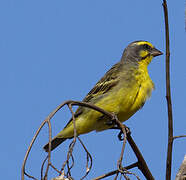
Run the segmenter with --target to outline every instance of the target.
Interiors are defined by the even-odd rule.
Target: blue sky
[[[57,0],[53,1],[45,0],[5,0],[0,2],[0,56],[1,62],[0,73],[1,91],[0,95],[1,123],[0,133],[1,137],[1,177],[8,179],[20,179],[21,167],[25,153],[32,138],[37,129],[46,116],[58,105],[65,100],[81,100],[112,65],[119,61],[123,50],[130,42],[141,39],[150,41],[161,51],[165,52],[165,39],[163,9],[160,1],[138,0],[133,1],[91,0],[67,0]],[[164,179],[165,175],[166,154],[167,148],[167,108],[165,94],[165,54],[154,59],[149,67],[149,73],[156,86],[151,98],[140,111],[125,123],[131,130],[133,138],[140,149],[155,179]],[[174,135],[180,135],[186,133],[185,109],[186,55],[185,51],[186,39],[184,19],[185,1],[168,1],[169,12],[171,55],[171,79],[174,125]],[[93,132],[81,137],[93,157],[93,168],[87,180],[115,169],[120,152],[122,143],[117,140],[117,132],[111,130],[100,133]],[[41,133],[32,150],[26,168],[28,172],[38,178],[40,177],[40,167],[45,154],[41,148],[47,141],[48,136],[46,126]],[[174,141],[173,158],[173,180],[186,152],[186,142],[184,138]],[[85,168],[85,154],[78,143],[74,151],[76,162],[72,176],[78,180]],[[69,120],[71,114],[66,109],[58,113],[52,121],[53,127],[53,135],[57,134]],[[59,168],[65,159],[69,141],[67,141],[54,151],[52,158],[55,166]],[[123,164],[127,165],[136,160],[127,144],[125,151]],[[140,172],[134,169],[133,172],[145,179]],[[56,176],[52,170],[50,177]],[[132,175],[130,179],[136,179]]]

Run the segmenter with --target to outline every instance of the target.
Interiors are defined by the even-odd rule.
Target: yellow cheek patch
[[[149,52],[145,50],[141,50],[140,53],[140,57],[142,57],[142,58],[148,55],[149,53]]]

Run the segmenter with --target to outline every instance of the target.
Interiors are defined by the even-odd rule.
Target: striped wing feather
[[[102,95],[105,94],[118,84],[119,79],[118,78],[119,73],[122,66],[121,66],[120,62],[116,64],[108,71],[106,73],[97,83],[87,95],[83,100],[83,102],[86,102],[91,103],[91,102],[95,103],[98,98]],[[81,114],[83,113],[84,107],[81,107],[81,106],[76,110],[75,115],[75,117],[77,117]],[[72,118],[67,124],[65,127],[69,126],[68,125],[72,120]]]

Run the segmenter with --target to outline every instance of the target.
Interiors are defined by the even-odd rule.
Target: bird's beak
[[[164,54],[162,52],[155,48],[154,47],[151,51],[151,53],[150,53],[153,57],[158,56]]]

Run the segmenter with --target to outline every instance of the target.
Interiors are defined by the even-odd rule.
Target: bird
[[[96,84],[86,96],[83,100],[83,102],[89,103],[94,105],[116,115],[119,121],[123,122],[129,119],[133,115],[140,109],[142,108],[146,101],[151,95],[151,93],[154,89],[154,84],[149,75],[148,70],[148,66],[154,57],[164,54],[160,50],[156,49],[150,42],[142,40],[131,42],[126,48],[125,48],[121,57],[120,61],[111,67],[105,74]],[[89,108],[80,106],[75,113],[75,123],[76,127],[77,135],[85,134],[94,131],[98,132],[109,129],[113,129],[113,124],[109,123],[109,119],[104,115],[96,111]],[[67,139],[70,139],[74,137],[74,128],[73,121],[71,118],[70,120],[61,132],[60,132],[52,139],[51,144],[51,150],[55,149],[59,145]],[[46,152],[50,151],[49,150],[49,142],[43,147]]]

